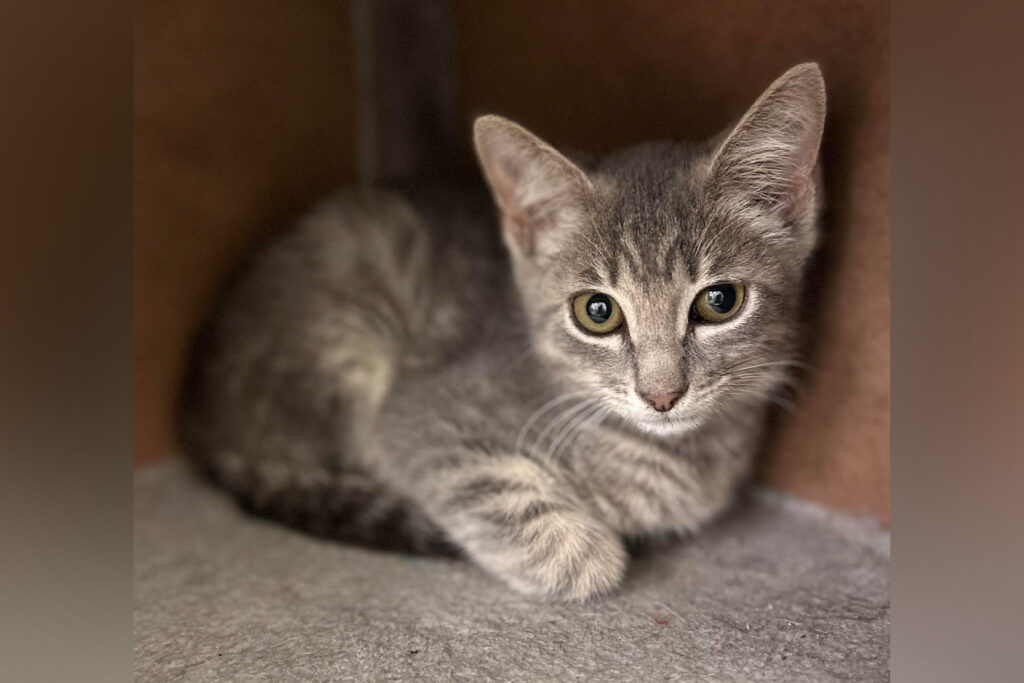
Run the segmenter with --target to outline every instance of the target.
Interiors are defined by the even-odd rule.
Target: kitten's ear
[[[581,221],[585,204],[592,187],[590,181],[580,169],[549,145],[520,126],[499,116],[488,115],[478,118],[474,125],[474,136],[477,155],[502,216],[503,229],[509,246],[519,255],[552,255]]]
[[[817,63],[807,63],[793,67],[776,80],[759,98],[729,134],[715,153],[710,176],[713,190],[738,199],[749,207],[783,214],[787,221],[806,225],[813,217],[816,207],[816,165],[824,123],[826,98],[823,78]]]

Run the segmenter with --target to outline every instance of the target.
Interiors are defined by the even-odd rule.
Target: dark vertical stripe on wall
[[[405,180],[413,177],[446,173],[457,165],[460,147],[455,73],[453,8],[451,0],[353,0],[351,4],[355,48],[358,109],[357,143],[360,179],[365,182]]]

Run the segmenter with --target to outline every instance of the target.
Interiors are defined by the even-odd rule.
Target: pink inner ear
[[[520,205],[516,199],[517,182],[512,173],[506,168],[505,164],[499,161],[492,166],[490,174],[491,184],[499,204],[499,208],[502,212],[506,228],[524,253],[529,254],[533,252],[533,233],[536,227],[536,223]]]
[[[505,213],[507,228],[524,253],[528,255],[533,253],[533,238],[537,225],[524,211],[517,209],[512,209]]]
[[[816,166],[816,156],[812,161],[810,166],[802,168],[795,174],[790,184],[790,201],[789,205],[792,218],[799,220],[803,218],[803,214],[814,207],[814,198],[820,179],[820,171]]]

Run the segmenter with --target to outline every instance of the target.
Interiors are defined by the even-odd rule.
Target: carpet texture
[[[464,561],[403,557],[316,540],[241,513],[228,498],[199,480],[178,460],[141,468],[135,477],[135,668],[138,681],[553,680],[888,680],[889,651],[889,534],[874,521],[848,516],[760,490],[700,536],[635,558],[624,586],[611,597],[585,605],[547,605],[522,598]]]

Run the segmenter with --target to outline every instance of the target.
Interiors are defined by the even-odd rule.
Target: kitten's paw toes
[[[620,584],[626,571],[627,554],[620,538],[612,531],[586,515],[570,513],[549,516],[528,530],[526,558],[519,573],[512,581],[514,586],[524,592],[547,599],[565,601],[583,601],[609,593]]]

